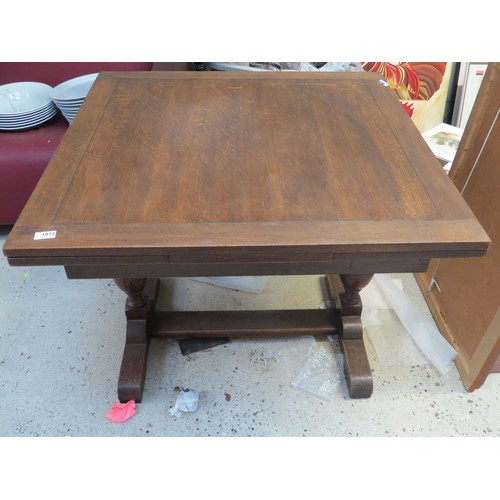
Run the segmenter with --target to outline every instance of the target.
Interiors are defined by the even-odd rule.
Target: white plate
[[[22,118],[14,120],[6,121],[0,121],[0,124],[6,126],[37,122],[49,116],[52,116],[58,113],[57,107],[52,109],[49,109],[35,116],[27,118]]]
[[[0,125],[0,130],[21,130],[35,127],[47,121],[57,114],[57,108],[52,111],[42,118],[24,123],[20,124],[4,125]]]
[[[58,104],[57,107],[62,110],[67,111],[73,111],[78,110],[81,106],[81,102],[80,104],[74,105],[64,105]]]
[[[61,100],[53,100],[54,103],[59,106],[74,106],[81,105],[85,99],[86,98],[78,98],[80,99],[70,100],[65,100],[67,101]]]
[[[25,118],[18,118],[11,120],[0,120],[0,125],[4,126],[17,125],[21,125],[24,123],[35,123],[42,120],[48,116],[53,116],[57,113],[57,109],[55,106],[52,108],[48,108],[42,113],[37,113],[36,115]]]
[[[0,119],[0,125],[4,126],[17,125],[24,123],[35,122],[46,117],[46,116],[51,114],[53,115],[57,113],[57,109],[55,106],[52,108],[47,108],[40,112],[33,115],[17,118],[13,118],[9,120]]]
[[[69,80],[58,85],[50,93],[50,98],[56,102],[80,99],[85,98],[98,75],[98,73],[93,73],[95,74],[86,75]]]
[[[23,113],[11,114],[0,114],[0,121],[7,121],[30,117],[35,116],[40,113],[42,113],[49,109],[53,109],[55,106],[53,102],[50,103],[34,111],[27,112]]]
[[[52,99],[55,104],[58,105],[73,105],[80,104],[84,101],[85,97],[81,97],[79,98],[62,100],[60,99]]]
[[[73,121],[77,113],[76,111],[74,112],[69,112],[61,111],[61,112],[67,121],[70,123]]]
[[[48,105],[41,108],[39,110],[28,113],[25,113],[13,115],[0,115],[0,123],[10,123],[15,121],[22,120],[31,119],[46,113],[47,112],[58,108],[54,105],[51,101]]]
[[[61,110],[62,114],[66,116],[75,116],[78,111],[79,110]]]
[[[65,119],[70,123],[74,120],[75,116],[68,116],[64,115]]]
[[[0,86],[0,114],[4,117],[32,112],[40,109],[47,105],[51,100],[49,95],[52,88],[48,85],[37,82],[15,82]]]

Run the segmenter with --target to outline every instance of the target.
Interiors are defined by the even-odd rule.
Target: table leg
[[[145,377],[150,335],[148,329],[148,320],[151,312],[153,312],[158,294],[159,280],[133,279],[120,278],[114,280],[118,287],[127,294],[125,312],[127,320],[126,331],[126,338],[118,384],[118,399],[123,403],[130,400],[141,401]]]
[[[349,394],[352,398],[369,398],[373,391],[373,382],[371,370],[363,340],[363,329],[361,321],[362,302],[359,293],[362,288],[368,284],[373,275],[340,275],[341,284],[334,275],[326,275],[327,290],[331,301],[337,312],[338,318],[338,331],[340,343],[344,359],[344,368]]]

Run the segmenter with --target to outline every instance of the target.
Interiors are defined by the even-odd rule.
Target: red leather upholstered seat
[[[59,112],[54,118],[35,129],[20,131],[0,131],[0,225],[9,225],[14,224],[60,142],[69,124]],[[151,70],[153,63],[149,62],[52,62],[48,63],[38,62],[0,62],[0,85],[13,82],[27,81],[42,82],[54,87],[63,82],[78,76],[105,71],[147,71]]]

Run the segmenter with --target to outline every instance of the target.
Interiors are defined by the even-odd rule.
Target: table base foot
[[[366,352],[365,345],[362,338],[352,339],[347,339],[340,334],[340,345],[344,359],[344,371],[350,398],[368,398],[372,395],[373,389],[373,380],[372,373]]]
[[[371,275],[361,275],[358,283],[352,275],[348,279],[328,274],[325,278],[326,287],[330,300],[337,314],[337,329],[344,362],[344,371],[349,394],[351,398],[369,398],[373,391],[373,378],[363,339],[363,328],[361,320],[362,304],[359,295],[359,290],[370,281]],[[353,282],[356,292],[346,291],[345,287],[347,282]],[[350,296],[351,300],[345,302],[346,295]],[[353,300],[353,295],[357,295]]]
[[[118,384],[118,398],[120,402],[125,403],[133,399],[136,403],[141,403],[144,385],[149,344],[126,344],[124,350]]]
[[[154,311],[159,289],[159,279],[151,280],[116,280],[118,286],[128,294],[125,310],[127,320],[125,344],[118,382],[118,400],[123,403],[133,400],[137,403],[141,402],[145,379],[150,336],[149,331],[149,323],[151,315]],[[130,298],[132,289],[134,294],[141,299],[134,304]]]
[[[351,340],[340,339],[340,343],[344,359],[344,371],[349,394],[350,398],[368,398],[372,395],[373,389],[373,381],[372,374],[364,344],[363,339]]]

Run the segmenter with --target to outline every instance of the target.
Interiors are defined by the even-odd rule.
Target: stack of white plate
[[[0,130],[21,130],[35,127],[45,122],[57,114],[57,109],[51,99],[49,94],[52,89],[49,85],[37,82],[15,82],[0,86]]]
[[[98,73],[78,77],[64,82],[55,87],[50,93],[50,97],[62,113],[69,123],[71,123],[75,117],[80,107],[88,93],[91,87],[98,75]]]

